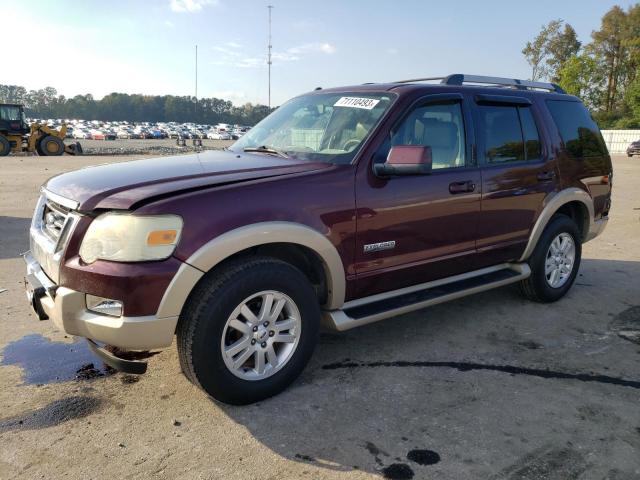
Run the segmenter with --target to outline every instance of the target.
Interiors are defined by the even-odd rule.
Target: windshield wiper
[[[257,147],[246,147],[242,150],[245,152],[253,152],[270,154],[279,156],[283,158],[289,158],[289,156],[284,152],[270,146],[263,146],[265,145]]]

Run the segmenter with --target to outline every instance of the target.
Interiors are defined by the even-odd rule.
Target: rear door
[[[357,227],[356,255],[357,291],[356,298],[425,282],[470,270],[475,252],[476,227],[480,210],[480,172],[473,160],[471,116],[461,94],[436,94],[424,97],[409,108],[403,118],[392,127],[373,157],[359,163],[356,181]],[[384,162],[391,147],[397,145],[423,145],[431,147],[433,163],[432,174],[386,178],[378,178],[372,172],[373,162]]]
[[[479,266],[485,266],[518,259],[526,247],[530,232],[543,205],[545,197],[556,189],[558,173],[554,155],[547,146],[546,132],[542,127],[540,108],[528,98],[503,95],[489,95],[479,94],[474,97],[474,116],[478,146],[478,158],[481,166],[482,184],[482,211],[479,219],[477,244]]]

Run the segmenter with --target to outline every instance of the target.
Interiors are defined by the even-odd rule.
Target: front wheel
[[[535,249],[529,260],[529,264],[531,268],[531,276],[520,283],[521,290],[524,296],[532,300],[540,302],[554,302],[563,297],[571,287],[576,277],[579,268],[581,257],[581,237],[576,223],[568,216],[559,214],[552,218],[541,236]]]
[[[0,157],[3,156],[7,156],[11,151],[11,145],[8,139],[2,135],[0,133]]]
[[[59,156],[63,154],[65,149],[64,142],[60,138],[50,135],[45,135],[37,144],[36,149],[39,155],[44,156]]]
[[[204,279],[193,292],[181,317],[177,331],[179,356],[182,370],[189,379],[219,401],[238,405],[252,403],[279,393],[298,377],[310,358],[317,342],[320,319],[320,309],[314,289],[303,273],[291,265],[273,258],[260,257],[234,263]]]

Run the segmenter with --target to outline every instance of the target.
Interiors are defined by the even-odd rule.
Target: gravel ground
[[[343,333],[324,333],[310,365],[294,385],[277,397],[246,407],[229,407],[210,400],[180,374],[175,345],[150,359],[148,374],[140,377],[105,371],[83,344],[55,330],[50,322],[37,322],[26,303],[21,283],[25,268],[17,255],[28,248],[27,232],[39,185],[51,175],[90,164],[114,161],[112,157],[7,157],[0,178],[0,426],[0,479],[70,478],[75,479],[365,479],[369,478],[559,480],[640,479],[640,189],[640,160],[616,156],[612,218],[604,234],[584,247],[580,277],[566,298],[550,306],[524,301],[513,287],[502,288]]]
[[[234,141],[212,140],[206,139],[202,140],[202,147],[195,147],[192,140],[185,140],[185,146],[176,146],[176,139],[148,139],[144,140],[140,139],[118,139],[109,141],[101,140],[78,140],[82,147],[84,156],[92,155],[136,155],[141,154],[170,155],[212,149],[221,149],[234,143]],[[68,144],[77,142],[68,138],[65,142]]]

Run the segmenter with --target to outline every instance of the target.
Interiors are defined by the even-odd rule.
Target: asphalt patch
[[[420,465],[426,466],[427,465],[433,465],[439,463],[441,459],[439,454],[435,451],[424,449],[415,449],[408,452],[407,459]]]
[[[410,466],[406,464],[402,463],[394,463],[382,469],[382,473],[384,478],[392,480],[409,480],[414,477],[414,473]]]
[[[52,427],[66,422],[75,419],[87,417],[101,408],[103,402],[99,398],[88,396],[73,396],[53,401],[45,406],[34,410],[29,411],[17,416],[3,419],[0,419],[0,433],[13,430],[34,430]]]
[[[493,477],[494,479],[523,480],[578,480],[587,469],[587,463],[582,454],[576,450],[568,447],[552,447],[543,447],[532,452],[519,459],[512,465],[508,467],[499,474]]]
[[[451,368],[463,372],[478,370],[493,371],[515,375],[524,375],[533,376],[545,379],[553,379],[576,380],[584,382],[593,382],[628,387],[636,389],[640,389],[640,381],[629,380],[605,375],[596,375],[592,374],[559,372],[546,369],[540,369],[521,367],[509,365],[494,365],[469,362],[403,361],[381,361],[377,362],[341,362],[323,365],[322,369],[329,370],[363,368],[400,367],[441,368]]]
[[[30,334],[7,344],[2,352],[3,357],[0,365],[16,365],[22,368],[23,373],[22,377],[24,385],[57,383],[83,377],[82,369],[90,365],[101,365],[100,360],[92,354],[86,343],[82,340],[76,337],[72,343],[53,341],[39,334]],[[96,368],[104,376],[107,372],[107,368]]]
[[[640,306],[633,306],[616,315],[610,324],[610,329],[620,337],[636,344],[640,344]]]

